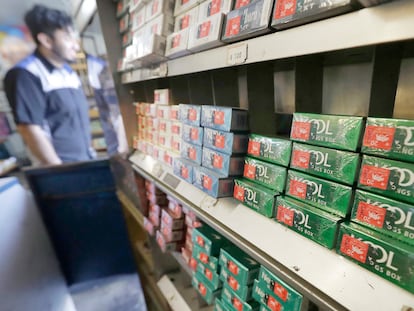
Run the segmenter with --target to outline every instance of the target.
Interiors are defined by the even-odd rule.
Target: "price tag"
[[[229,47],[227,50],[227,64],[230,65],[236,65],[245,63],[247,59],[247,53],[248,47],[247,43],[243,43],[238,45]]]
[[[163,179],[164,182],[171,187],[171,188],[176,189],[180,183],[180,179],[179,179],[172,175],[168,173],[167,173]]]

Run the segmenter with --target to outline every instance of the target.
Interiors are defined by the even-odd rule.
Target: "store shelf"
[[[130,158],[134,169],[145,177],[153,181],[159,188],[193,209],[197,215],[248,253],[270,269],[279,275],[318,305],[329,310],[347,310],[358,311],[375,310],[379,311],[402,310],[404,306],[414,307],[414,295],[398,287],[339,255],[333,250],[329,250],[301,236],[270,219],[266,218],[241,204],[233,198],[214,199],[198,189],[174,176],[170,168],[137,150]]]
[[[244,64],[267,61],[331,51],[392,42],[414,39],[414,1],[408,0],[402,0],[364,9],[300,26],[232,44],[167,61],[167,71],[162,70],[156,75],[148,76],[141,73],[146,69],[137,69],[123,74],[122,79],[123,83],[137,82],[156,78],[174,76]]]

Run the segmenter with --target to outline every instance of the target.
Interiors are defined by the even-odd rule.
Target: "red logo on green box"
[[[256,173],[256,166],[252,164],[246,163],[245,164],[244,168],[244,172],[243,176],[247,178],[254,179],[255,179]]]
[[[290,180],[289,190],[289,194],[294,195],[292,196],[298,197],[302,199],[304,199],[306,198],[307,188],[307,184],[304,182],[292,179],[293,180]]]
[[[202,263],[207,264],[208,264],[209,260],[209,258],[207,254],[201,252],[199,258]]]
[[[245,193],[244,188],[236,184],[234,187],[234,191],[233,194],[234,198],[242,202],[244,202],[244,195]]]
[[[237,281],[234,277],[230,276],[229,277],[227,281],[229,285],[233,290],[237,291],[239,287],[239,285]]]
[[[200,236],[197,236],[196,239],[197,244],[198,244],[202,247],[204,247],[205,243],[204,239]]]
[[[353,237],[347,234],[344,234],[342,238],[340,249],[341,252],[346,255],[362,263],[365,263],[369,248],[368,244]]]
[[[248,147],[248,154],[255,156],[260,156],[261,143],[257,141],[251,140],[249,140]]]
[[[294,211],[287,208],[287,207],[280,205],[279,204],[278,209],[276,219],[281,222],[289,226],[293,226],[294,216]]]
[[[357,219],[363,222],[379,228],[382,228],[383,226],[387,210],[384,208],[377,206],[369,204],[366,202],[359,202],[357,210]]]
[[[235,297],[233,297],[232,300],[232,304],[234,308],[238,311],[242,311],[243,309],[243,305],[241,301]]]
[[[306,169],[309,168],[310,156],[310,152],[308,151],[297,150],[293,150],[292,159],[292,165],[295,167],[302,168]]]
[[[281,305],[276,299],[271,296],[268,297],[267,306],[268,308],[273,311],[280,311],[282,306]]]
[[[233,262],[229,260],[227,264],[228,270],[235,275],[238,275],[239,271],[239,269],[237,265]]]
[[[311,128],[311,123],[309,122],[294,121],[292,126],[291,137],[291,138],[296,139],[305,140],[305,141],[309,140]]]
[[[284,301],[286,302],[288,298],[288,291],[280,284],[276,282],[274,285],[273,292],[280,298]]]
[[[388,182],[390,174],[390,170],[383,168],[373,166],[369,165],[363,165],[360,176],[360,183],[363,185],[369,186],[371,187],[380,189],[385,190],[387,189]]]
[[[202,296],[205,296],[207,292],[206,287],[203,285],[205,284],[199,283],[199,291]]]
[[[208,278],[206,279],[212,280],[213,276],[212,272],[208,269],[206,267],[205,272],[205,276]]]
[[[370,148],[374,148],[383,150],[387,151],[391,149],[393,144],[394,137],[396,129],[392,127],[386,127],[380,126],[370,125],[366,127],[364,136],[363,141],[363,146]]]

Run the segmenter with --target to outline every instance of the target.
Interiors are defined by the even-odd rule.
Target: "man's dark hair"
[[[44,33],[52,37],[55,31],[59,29],[65,29],[74,25],[72,19],[66,12],[54,9],[52,9],[42,5],[35,5],[31,10],[27,12],[24,19],[26,24],[30,31],[33,38],[37,44],[39,43],[37,37],[38,33]]]

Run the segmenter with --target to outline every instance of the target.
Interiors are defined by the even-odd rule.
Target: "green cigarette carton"
[[[356,181],[356,174],[359,167],[360,158],[358,154],[346,151],[342,151],[329,148],[308,145],[296,143],[293,143],[292,152],[292,158],[290,167],[313,175],[346,184],[351,185]]]
[[[204,249],[195,244],[193,246],[193,250],[192,255],[197,261],[198,262],[202,264],[207,268],[213,271],[217,272],[219,267],[218,261],[218,257],[211,256],[207,255],[207,254]]]
[[[414,162],[414,120],[391,119],[385,118],[367,118],[367,122],[363,139],[361,150],[362,153],[380,156],[410,162]]]
[[[265,289],[265,284],[262,283],[257,280],[254,281],[254,282],[252,295],[254,300],[258,302],[261,306],[265,306],[267,308],[264,310],[274,310],[287,311],[285,310],[294,311],[299,311],[299,309],[295,309],[285,308],[281,302],[272,295],[272,292],[266,288]]]
[[[220,288],[219,290],[214,290],[208,286],[208,283],[204,277],[204,276],[198,273],[195,273],[192,278],[192,283],[193,287],[197,290],[206,302],[210,305],[214,303],[215,299],[219,297],[221,292]]]
[[[414,247],[359,225],[351,223],[341,224],[338,240],[337,252],[341,254],[355,262],[359,265],[371,271],[387,280],[408,291],[414,294]]]
[[[304,113],[295,113],[294,112],[290,138],[295,141],[305,142],[310,144],[351,151],[355,151],[360,147],[361,134],[364,123],[362,117],[348,116],[328,115]]]
[[[364,155],[362,161],[358,185],[358,187],[364,189],[392,198],[410,203],[414,203],[414,164]]]
[[[262,289],[263,289],[282,303],[283,307],[287,310],[300,310],[302,304],[303,296],[263,266],[261,266],[258,279],[258,283]]]
[[[336,216],[295,200],[283,197],[278,197],[276,207],[276,221],[286,226],[290,229],[316,242],[321,245],[330,249],[334,248],[337,234],[338,224],[341,219],[341,217]]]
[[[398,239],[414,246],[414,206],[395,200],[389,199],[385,197],[360,190],[355,191],[355,197],[351,215],[351,220],[365,226],[367,226],[374,230]]]
[[[244,163],[244,167],[243,176],[244,177],[256,183],[276,191],[280,192],[284,191],[287,171],[288,170],[284,167],[276,165],[263,161],[257,160],[253,158],[249,157],[245,157]]]
[[[215,290],[222,287],[222,282],[219,275],[216,271],[212,271],[210,268],[199,262],[197,264],[196,272],[204,276],[210,288],[214,289]]]
[[[234,182],[235,183],[233,197],[252,209],[265,216],[271,218],[274,216],[274,205],[276,198],[276,196],[280,194],[275,191],[242,179],[235,179]]]
[[[224,247],[220,250],[219,263],[220,266],[225,269],[232,274],[239,284],[244,285],[250,285],[257,276],[259,271],[260,265],[259,263],[237,247],[233,245],[233,246]]]
[[[223,302],[231,306],[232,310],[237,311],[251,311],[258,310],[259,308],[259,303],[253,300],[247,301],[249,302],[244,301],[236,294],[233,291],[228,285],[224,284],[223,285],[221,297]]]
[[[218,256],[220,252],[221,247],[229,244],[229,241],[218,233],[213,229],[207,225],[203,225],[203,226],[193,229],[192,238],[193,244],[198,246],[202,248],[208,256]]]
[[[300,173],[289,169],[286,186],[286,195],[294,198],[339,216],[344,217],[348,214],[352,197],[352,188],[348,186],[312,176],[307,174]]]
[[[232,289],[242,300],[247,301],[251,299],[252,287],[251,285],[246,285],[240,284],[237,280],[227,268],[222,267],[220,273],[220,280],[225,284],[232,288]]]
[[[255,134],[251,134],[249,137],[247,155],[269,162],[279,165],[288,166],[290,161],[292,142],[286,139],[268,137]]]
[[[215,304],[214,311],[233,311],[232,307],[228,306],[228,304],[225,304],[221,299],[217,298],[215,300]]]

